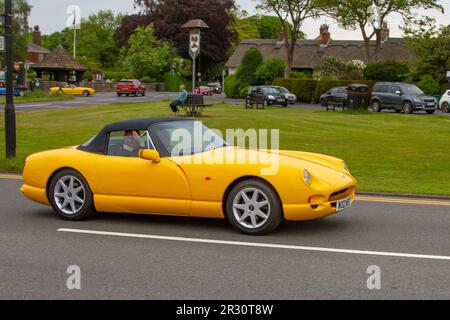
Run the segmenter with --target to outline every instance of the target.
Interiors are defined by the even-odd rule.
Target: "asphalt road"
[[[73,100],[65,101],[39,102],[19,103],[15,104],[17,112],[33,111],[57,109],[76,108],[85,107],[115,103],[133,103],[149,101],[150,102],[159,101],[167,99],[175,99],[178,95],[177,93],[161,92],[148,92],[145,97],[118,97],[115,92],[104,92],[102,93],[98,93],[93,96],[87,97],[77,97]],[[206,96],[205,98],[207,102],[214,103],[224,102],[232,104],[245,105],[244,99],[230,99],[221,94],[222,95]],[[293,108],[315,110],[325,110],[322,106],[313,104],[297,103],[288,107]],[[439,115],[450,116],[450,115],[437,110],[435,115]],[[423,112],[418,112],[413,115],[422,116],[430,116]],[[4,105],[0,103],[0,112],[4,111]],[[383,112],[387,112],[394,113],[394,111],[388,110],[383,110]]]
[[[450,299],[450,203],[443,200],[406,200],[362,198],[350,210],[320,221],[285,223],[276,233],[263,237],[250,237],[235,233],[226,221],[169,217],[102,214],[93,220],[82,222],[69,222],[61,220],[48,208],[26,200],[19,191],[21,180],[0,179],[0,299],[259,299]],[[69,265],[78,265],[81,271],[81,290],[68,290],[66,286],[66,271]],[[368,267],[374,265],[380,268],[381,290],[367,289]],[[113,232],[102,234],[96,231]]]

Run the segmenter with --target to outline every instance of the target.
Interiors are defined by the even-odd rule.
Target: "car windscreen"
[[[408,85],[406,86],[402,86],[401,88],[404,94],[413,95],[424,95],[424,92],[416,86],[412,85]]]
[[[186,121],[165,122],[154,125],[149,128],[149,134],[157,149],[163,157],[171,157],[191,155],[221,148],[229,144],[219,135],[214,131],[205,126],[199,121],[186,120]]]
[[[278,94],[281,92],[278,89],[274,88],[264,88],[262,89],[265,94]]]
[[[290,93],[289,90],[283,87],[277,87],[278,91],[282,93]]]

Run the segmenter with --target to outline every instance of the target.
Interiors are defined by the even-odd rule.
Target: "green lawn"
[[[207,110],[206,115],[202,120],[210,127],[224,130],[228,128],[280,128],[281,148],[286,149],[301,150],[322,153],[339,157],[345,159],[359,183],[359,189],[366,191],[393,192],[450,195],[450,118],[440,116],[336,112],[275,108],[269,108],[265,110],[246,110],[242,107],[222,104]],[[0,115],[0,170],[21,172],[25,156],[36,151],[78,144],[86,141],[105,125],[113,122],[131,118],[171,116],[167,101],[156,103],[119,104],[86,108],[17,113],[18,158],[8,162],[4,158],[4,118]]]

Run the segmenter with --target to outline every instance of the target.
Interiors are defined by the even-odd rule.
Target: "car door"
[[[339,88],[336,93],[335,98],[336,104],[342,105],[347,99],[347,92],[346,88]]]
[[[328,104],[333,105],[337,104],[336,103],[337,88],[332,88],[330,91],[329,95],[327,96]]]
[[[401,107],[402,103],[402,95],[398,93],[401,92],[401,88],[400,87],[396,85],[392,85],[391,87],[390,85],[390,90],[389,92],[387,102],[388,100],[388,107],[392,109],[399,108]]]
[[[126,136],[125,132],[112,132],[109,137],[106,155],[99,158],[96,162],[96,177],[99,182],[100,197],[111,201],[111,206],[107,211],[130,212],[148,214],[183,215],[187,216],[190,212],[191,198],[189,183],[182,169],[169,158],[162,158],[158,164],[138,157],[137,152],[133,155],[121,155],[119,151],[124,140],[120,138]],[[138,135],[143,139],[143,144],[138,148],[153,148],[146,132]]]

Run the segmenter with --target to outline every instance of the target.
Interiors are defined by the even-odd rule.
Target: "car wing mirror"
[[[151,161],[155,163],[159,163],[160,161],[160,154],[155,150],[145,149],[141,149],[139,152],[139,157],[142,159]]]
[[[398,95],[402,95],[401,91],[398,90],[394,92],[397,94]]]

